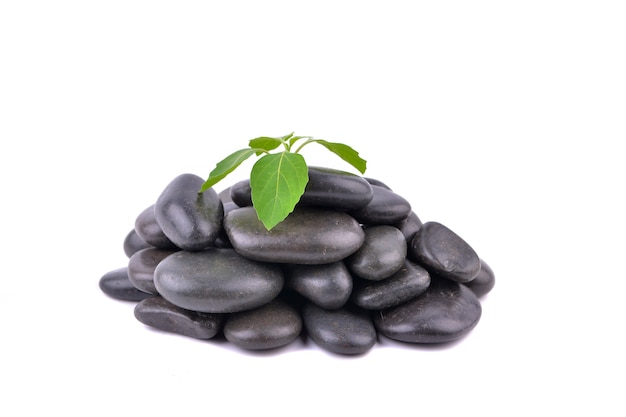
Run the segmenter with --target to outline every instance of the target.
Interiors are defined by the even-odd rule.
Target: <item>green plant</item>
[[[306,136],[296,136],[292,133],[281,137],[258,137],[250,140],[248,148],[241,149],[232,153],[217,164],[199,191],[201,193],[212,187],[233,171],[243,162],[253,155],[261,156],[253,166],[250,175],[250,182],[253,205],[261,222],[269,230],[282,221],[292,212],[305,190],[308,180],[308,169],[305,159],[299,152],[307,145],[311,143],[320,144],[350,164],[362,174],[366,171],[366,161],[360,157],[357,151],[347,145]],[[297,148],[293,147],[299,140],[303,140]],[[271,153],[282,145],[282,151]]]

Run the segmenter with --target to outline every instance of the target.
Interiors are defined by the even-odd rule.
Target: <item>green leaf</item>
[[[364,174],[366,169],[366,160],[362,159],[359,155],[359,153],[349,146],[341,143],[329,142],[325,140],[321,139],[314,139],[310,142],[315,142],[320,144],[324,146],[329,150],[337,155],[342,159],[350,164],[358,170],[362,174]]]
[[[243,162],[251,156],[262,150],[263,149],[249,148],[245,148],[237,151],[228,156],[218,163],[216,165],[215,169],[210,173],[208,178],[202,186],[199,192],[201,193],[207,190],[217,183],[227,175],[233,171]]]
[[[264,136],[249,140],[249,144],[250,148],[261,149],[268,152],[280,146],[283,142],[282,138],[268,137]],[[258,155],[263,152],[257,152],[256,154]]]
[[[252,196],[252,201],[260,221],[264,224],[267,230],[271,230],[276,225],[282,221],[291,213],[303,194],[308,182],[308,169],[304,158],[298,154],[286,152],[263,155],[254,165],[250,175],[250,181]]]

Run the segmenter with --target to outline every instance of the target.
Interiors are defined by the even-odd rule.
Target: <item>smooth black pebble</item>
[[[140,301],[151,296],[151,294],[141,291],[134,286],[129,279],[127,267],[123,267],[108,272],[101,277],[99,281],[99,287],[103,293],[115,299],[126,301]]]

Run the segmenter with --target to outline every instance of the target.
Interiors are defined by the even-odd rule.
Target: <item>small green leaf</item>
[[[308,182],[308,169],[304,158],[298,154],[286,152],[263,155],[254,165],[250,175],[250,181],[253,205],[261,222],[265,225],[266,229],[269,230],[282,221],[291,213],[303,194]]]
[[[321,139],[314,139],[310,142],[315,142],[320,144],[324,146],[329,150],[337,155],[342,159],[350,164],[358,170],[361,174],[365,173],[366,167],[366,161],[359,156],[358,152],[349,146],[341,143],[329,142],[325,140]]]
[[[262,149],[268,152],[280,146],[283,142],[282,138],[268,137],[264,136],[249,140],[249,144],[250,148]],[[262,152],[258,152],[256,154],[258,155]]]
[[[263,152],[263,149],[249,148],[245,148],[237,151],[228,156],[218,163],[214,169],[209,175],[209,177],[202,186],[199,192],[201,193],[207,190],[217,183],[226,176],[233,171],[243,162],[251,156],[259,152]]]

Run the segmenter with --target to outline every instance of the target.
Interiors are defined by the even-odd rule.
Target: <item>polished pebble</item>
[[[363,354],[370,350],[375,344],[377,339],[376,330],[368,312],[354,306],[347,306],[343,308],[334,310],[326,310],[309,301],[303,307],[302,315],[305,328],[310,338],[320,347],[334,353],[346,355],[354,355]]]
[[[254,309],[226,315],[223,331],[225,338],[235,345],[245,349],[257,350],[272,349],[284,346],[295,340],[300,334],[303,328],[302,319],[298,310],[283,300],[275,299],[266,304]]]
[[[216,336],[220,330],[223,319],[221,314],[204,313],[183,309],[170,303],[162,297],[157,295],[143,300],[136,305],[134,311],[134,315],[137,320],[146,325],[164,331],[182,335],[199,339],[210,339]]]
[[[372,310],[378,310],[388,308],[410,300],[416,297],[428,289],[430,282],[430,274],[423,268],[417,264],[409,260],[405,260],[403,267],[391,277],[381,281],[375,282],[363,279],[355,280],[354,284],[354,288],[351,294],[351,301],[355,304],[365,309]]]
[[[476,277],[480,269],[480,259],[474,250],[464,240],[451,230],[440,223],[431,221],[423,224],[412,239],[408,252],[411,257],[431,271],[446,278],[462,283],[468,282]]]
[[[379,333],[391,339],[413,343],[440,343],[449,342],[460,338],[465,335],[476,326],[481,316],[482,310],[480,302],[473,292],[460,283],[444,278],[431,276],[431,283],[428,289],[419,296],[407,302],[388,309],[381,310],[378,314],[374,314],[374,323]]]
[[[99,287],[103,293],[115,299],[126,301],[140,301],[151,296],[151,294],[141,291],[134,286],[129,279],[127,267],[123,267],[105,273],[99,280]]]
[[[333,263],[317,265],[303,265],[289,264],[284,267],[286,288],[293,290],[319,306],[328,309],[336,309],[342,307],[348,300],[351,294],[353,286],[353,278],[343,261],[339,261]]]
[[[131,283],[137,288],[147,293],[154,294],[158,293],[154,284],[154,272],[158,264],[166,257],[177,251],[177,250],[155,248],[155,246],[140,250],[131,256],[128,263],[128,276]]]
[[[202,312],[225,313],[241,311],[259,307],[273,300],[282,290],[284,283],[282,271],[277,265],[259,262],[245,258],[232,249],[210,248],[203,251],[179,251],[169,256],[159,263],[154,272],[154,283],[159,294],[172,303],[182,308]]]
[[[479,272],[477,276],[473,279],[465,284],[476,296],[480,298],[487,294],[494,288],[495,284],[495,276],[493,271],[489,265],[485,261],[481,259],[481,267]]]
[[[364,242],[356,252],[346,259],[346,264],[352,273],[361,278],[375,281],[379,281],[389,277],[399,270],[404,264],[407,253],[407,245],[404,237],[400,230],[392,226],[386,225],[367,227],[364,232],[365,236]]]
[[[229,212],[224,219],[224,228],[234,249],[244,257],[264,262],[306,264],[321,264],[339,261],[354,253],[363,243],[365,235],[359,223],[346,213],[325,209],[309,207],[296,208],[285,220],[268,231],[258,218],[254,207],[243,207]]]

